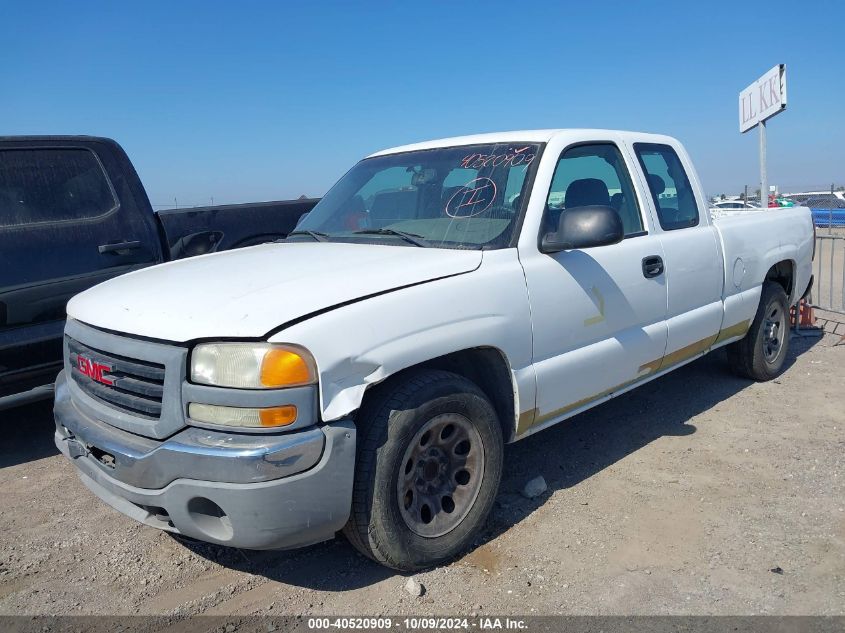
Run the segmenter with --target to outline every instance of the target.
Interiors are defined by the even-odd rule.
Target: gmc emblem
[[[108,386],[113,386],[114,382],[104,374],[112,370],[112,366],[96,362],[79,354],[77,357],[77,367],[80,372],[95,381]]]

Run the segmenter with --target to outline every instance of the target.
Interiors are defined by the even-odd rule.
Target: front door
[[[518,433],[556,421],[656,371],[662,358],[667,340],[667,288],[661,266],[663,250],[659,237],[650,233],[632,184],[629,168],[618,146],[609,142],[578,145],[566,149],[559,158],[548,197],[541,233],[555,229],[560,216],[572,208],[593,205],[612,206],[621,216],[626,236],[622,242],[614,245],[528,256],[523,261],[530,298],[534,331],[534,359],[537,381],[537,401],[533,419],[523,415]]]

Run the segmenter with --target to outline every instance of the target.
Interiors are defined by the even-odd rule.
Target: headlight
[[[316,365],[310,353],[298,346],[263,343],[217,343],[196,345],[191,355],[191,380],[196,383],[217,386],[250,389],[263,389],[300,386],[317,383]]]

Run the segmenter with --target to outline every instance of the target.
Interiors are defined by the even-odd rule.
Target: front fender
[[[320,408],[323,421],[336,420],[351,413],[360,407],[367,388],[400,371],[449,353],[476,347],[491,347],[499,350],[511,367],[517,411],[534,409],[535,384],[531,364],[531,321],[524,276],[514,248],[485,253],[482,265],[475,271],[398,290],[340,307],[298,323],[275,334],[270,341],[300,344],[310,350],[316,359],[320,380]]]

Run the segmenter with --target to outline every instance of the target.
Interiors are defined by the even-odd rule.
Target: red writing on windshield
[[[476,153],[465,156],[461,161],[460,167],[470,169],[478,169],[486,167],[494,167],[505,166],[514,167],[523,165],[527,166],[532,162],[535,157],[535,153],[529,153],[530,147],[527,146],[522,148],[512,149],[500,154],[486,154]]]

